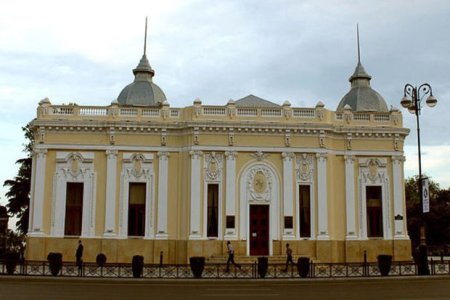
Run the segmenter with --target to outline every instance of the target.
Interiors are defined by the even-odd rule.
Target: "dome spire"
[[[366,83],[369,84],[370,79],[371,81],[371,76],[366,72],[362,64],[361,63],[360,42],[359,33],[359,25],[357,22],[357,47],[358,57],[358,61],[357,65],[353,74],[349,79],[349,80],[352,84],[356,79],[362,79],[369,82]]]
[[[146,56],[147,38],[147,17],[146,17],[145,21],[145,25],[144,44],[144,52],[142,57],[138,65],[134,70],[133,68],[133,74],[135,75],[142,74],[146,74],[150,75],[150,80],[155,75],[155,71],[152,69]]]
[[[144,45],[144,49],[143,56],[146,56],[146,52],[147,38],[147,16],[145,19],[145,30]]]
[[[135,76],[134,81],[122,89],[122,90],[118,97],[117,101],[119,105],[134,106],[157,106],[167,102],[166,96],[159,86],[153,83],[153,77],[156,72],[152,69],[146,56],[147,44],[147,26],[148,22],[146,17],[145,21],[144,44],[143,55],[137,67],[133,69],[133,73]]]
[[[386,102],[381,95],[371,88],[370,83],[371,77],[365,70],[361,63],[360,41],[359,34],[359,24],[357,24],[357,41],[358,61],[354,72],[349,79],[351,86],[350,90],[341,100],[337,108],[337,111],[344,111],[348,106],[354,111],[364,111],[387,112],[388,110]]]
[[[359,25],[357,22],[357,40],[358,56],[358,63],[360,63],[360,47],[359,32]]]

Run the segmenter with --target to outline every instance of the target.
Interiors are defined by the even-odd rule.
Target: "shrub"
[[[310,269],[310,261],[309,257],[299,257],[297,263],[297,267],[299,275],[301,278],[305,278],[308,276]]]
[[[266,257],[258,257],[258,263],[257,270],[260,277],[261,278],[265,278],[266,272],[267,274],[268,264],[268,258]]]
[[[133,277],[135,278],[139,278],[142,276],[144,263],[144,257],[139,255],[135,255],[132,259],[132,269]]]
[[[49,266],[51,273],[53,276],[57,276],[60,271],[61,271],[62,267],[62,254],[60,253],[50,252],[47,257],[48,263],[49,261]]]
[[[388,276],[389,273],[391,268],[392,262],[392,255],[378,255],[377,258],[379,271],[382,276]]]
[[[189,258],[191,271],[195,278],[201,278],[204,269],[205,263],[205,257],[191,257]]]

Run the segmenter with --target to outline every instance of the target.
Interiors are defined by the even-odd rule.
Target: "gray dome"
[[[359,61],[358,64],[353,74],[349,80],[351,83],[351,89],[342,99],[337,107],[337,111],[343,111],[345,106],[349,105],[353,111],[365,111],[388,112],[388,108],[386,103],[383,97],[377,92],[371,88],[370,84],[371,76],[367,74],[364,68]]]
[[[119,95],[117,100],[119,105],[136,106],[157,106],[167,100],[165,94],[159,86],[152,82],[152,79],[155,73],[151,67],[145,54],[144,54],[138,65],[133,71],[136,80],[124,88]]]

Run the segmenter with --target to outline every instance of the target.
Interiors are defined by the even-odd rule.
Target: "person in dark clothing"
[[[230,241],[228,241],[227,244],[227,248],[228,256],[226,272],[229,272],[229,268],[231,263],[233,264],[240,269],[241,267],[240,265],[235,263],[234,258],[234,250],[232,245]]]
[[[284,272],[287,272],[288,270],[288,266],[290,262],[293,266],[294,264],[292,254],[292,248],[291,250],[290,246],[288,242],[286,245],[286,253],[287,257],[286,264],[286,269],[285,267]]]
[[[84,248],[81,240],[79,240],[78,245],[76,252],[76,264],[78,267],[78,275],[81,276],[82,274],[82,269],[83,259],[82,261],[83,252]]]

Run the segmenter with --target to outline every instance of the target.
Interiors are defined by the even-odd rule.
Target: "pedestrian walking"
[[[227,248],[228,256],[226,272],[229,272],[229,268],[231,263],[233,264],[240,269],[241,267],[240,265],[235,263],[234,258],[234,250],[232,245],[230,241],[228,241],[227,244]]]
[[[292,254],[292,248],[291,250],[290,246],[288,242],[286,245],[286,253],[287,257],[286,264],[286,269],[285,267],[284,272],[287,272],[288,270],[288,266],[290,262],[293,266],[294,264]]]
[[[81,240],[78,241],[78,246],[76,252],[76,264],[78,268],[78,276],[81,276],[82,274],[82,268],[83,262],[82,258],[83,256],[83,252],[84,248]]]

